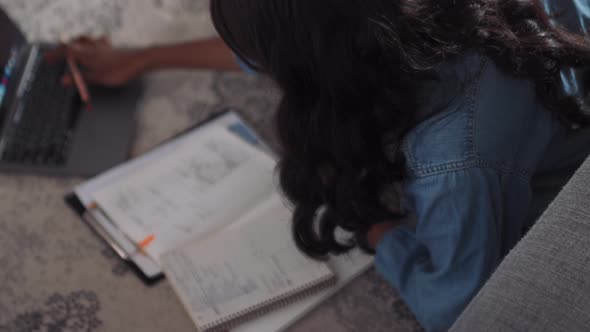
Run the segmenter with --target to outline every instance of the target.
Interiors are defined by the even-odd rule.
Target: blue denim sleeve
[[[499,231],[497,226],[502,215],[502,206],[500,176],[493,170],[478,168],[471,168],[413,180],[405,185],[406,196],[415,212],[418,222],[415,228],[400,227],[386,234],[377,247],[376,266],[381,275],[395,287],[412,310],[418,320],[427,331],[443,331],[449,328],[490,275],[499,262]]]

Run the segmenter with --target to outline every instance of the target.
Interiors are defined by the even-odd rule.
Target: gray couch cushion
[[[452,331],[590,331],[590,160],[587,160],[577,172],[536,224],[525,237],[505,259],[490,279],[453,326]]]

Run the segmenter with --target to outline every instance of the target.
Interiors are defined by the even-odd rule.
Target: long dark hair
[[[551,112],[568,123],[588,124],[582,111],[585,104],[578,98],[565,95],[561,88],[560,69],[590,64],[590,47],[586,40],[553,24],[539,1],[528,0],[211,0],[211,10],[214,23],[220,35],[244,62],[275,80],[284,94],[276,117],[278,134],[282,149],[279,167],[281,187],[294,206],[293,232],[297,245],[310,256],[317,257],[344,252],[356,246],[369,250],[366,241],[367,231],[376,223],[399,220],[401,213],[384,202],[383,195],[388,186],[404,179],[404,161],[400,152],[395,158],[385,156],[384,145],[396,147],[411,128],[415,118],[418,83],[432,77],[436,65],[473,50],[490,58],[505,72],[515,77],[531,79],[536,85],[537,96]],[[347,241],[337,240],[335,234],[339,228],[354,235]]]

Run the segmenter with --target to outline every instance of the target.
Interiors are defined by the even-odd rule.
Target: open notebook
[[[140,243],[149,236],[154,235],[155,239],[144,251],[159,264],[162,254],[190,238],[214,231],[236,221],[242,215],[275,192],[275,185],[273,176],[275,164],[271,157],[244,142],[224,128],[210,127],[200,139],[193,141],[187,141],[177,147],[173,153],[133,172],[124,178],[103,188],[92,195],[97,209],[110,220],[135,243]]]
[[[69,200],[75,199],[82,208],[77,209],[88,223],[125,259],[134,265],[147,280],[156,280],[164,271],[199,330],[231,327],[241,331],[275,331],[283,329],[370,266],[372,259],[357,252],[321,263],[308,259],[294,247],[289,228],[290,210],[278,196],[274,175],[275,162],[268,150],[236,113],[231,112],[176,138],[148,153],[79,186]],[[142,250],[138,250],[138,245],[150,237],[154,239]]]
[[[273,197],[256,208],[231,226],[203,239],[197,239],[166,253],[162,258],[163,267],[191,317],[200,331],[224,330],[269,311],[334,284],[336,278],[334,272],[324,263],[311,260],[298,251],[291,237],[289,224],[290,214],[278,197]]]

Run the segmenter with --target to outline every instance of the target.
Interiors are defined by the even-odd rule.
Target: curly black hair
[[[559,71],[567,67],[580,68],[590,63],[590,44],[581,36],[567,31],[553,22],[539,1],[533,0],[211,0],[211,11],[214,23],[222,38],[246,64],[274,79],[284,94],[277,113],[276,126],[281,146],[279,169],[281,189],[294,206],[293,233],[298,247],[313,258],[342,253],[358,246],[370,252],[365,236],[372,225],[386,221],[399,221],[404,214],[383,201],[383,194],[391,185],[404,179],[404,160],[400,152],[394,160],[386,156],[384,145],[397,147],[416,121],[417,92],[422,82],[433,79],[437,65],[472,51],[492,59],[506,74],[534,81],[538,97],[548,110],[564,121],[580,125],[588,124],[585,100],[563,93]],[[353,235],[346,241],[338,240],[335,234],[339,228]]]

